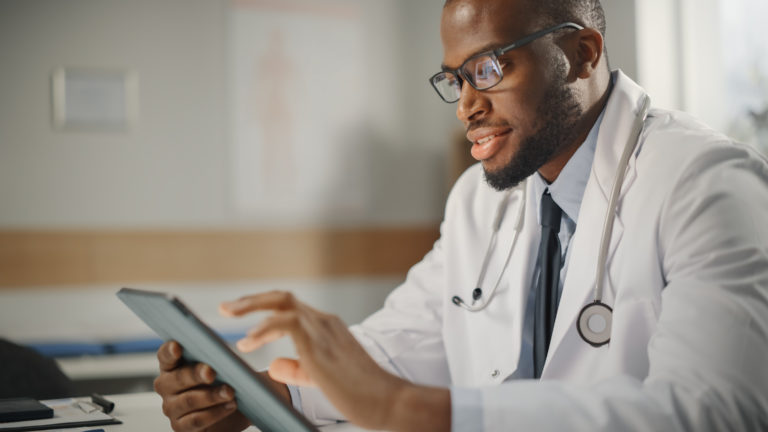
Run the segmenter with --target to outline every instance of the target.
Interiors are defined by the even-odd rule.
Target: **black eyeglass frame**
[[[459,85],[462,86],[464,81],[468,82],[475,89],[481,91],[490,89],[502,82],[504,75],[497,58],[512,50],[528,44],[548,34],[564,28],[572,28],[578,30],[582,30],[586,27],[573,22],[565,22],[549,28],[541,30],[526,36],[506,46],[476,54],[466,60],[456,69],[445,69],[435,74],[429,78],[430,83],[441,98],[447,103],[456,103],[460,98],[449,101],[444,97],[435,84],[435,78],[442,74],[450,73],[459,79]],[[499,80],[495,83],[487,87],[479,88],[469,77],[463,70],[465,66],[473,60],[483,56],[488,56],[495,62],[499,73]]]

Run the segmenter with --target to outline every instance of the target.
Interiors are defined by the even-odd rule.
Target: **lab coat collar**
[[[592,170],[600,190],[607,204],[616,174],[616,168],[630,134],[635,118],[641,111],[644,99],[647,95],[643,89],[619,70],[612,72],[612,78],[616,84],[607,102],[604,114],[604,123],[610,126],[602,128],[599,132],[596,152]],[[635,179],[635,166],[636,156],[640,150],[639,144],[629,162],[629,168],[623,183],[620,198],[624,195]]]

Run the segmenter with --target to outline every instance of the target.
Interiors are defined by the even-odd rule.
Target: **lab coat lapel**
[[[595,276],[602,232],[611,191],[620,157],[629,137],[635,117],[640,111],[645,92],[622,73],[617,70],[614,88],[607,104],[598,137],[593,165],[581,205],[577,229],[571,241],[571,250],[566,278],[564,284],[548,356],[543,375],[557,374],[558,360],[557,352],[566,335],[573,334],[578,337],[575,322],[582,307],[594,299]],[[614,223],[607,259],[607,268],[611,267],[612,257],[622,236],[624,226],[618,213]],[[635,159],[639,146],[630,160],[620,195],[619,208],[623,196],[635,180]],[[613,288],[610,279],[605,277],[603,301],[610,305],[613,305]],[[562,367],[566,366],[568,356],[559,356],[563,361]]]
[[[504,270],[500,286],[485,312],[487,318],[498,323],[505,322],[504,326],[486,326],[485,335],[487,340],[503,341],[503,343],[495,343],[487,347],[488,352],[482,353],[486,363],[480,367],[481,375],[474,381],[480,385],[489,385],[499,382],[516,370],[519,359],[521,344],[521,337],[510,337],[522,334],[525,306],[529,289],[533,265],[530,261],[536,259],[536,251],[539,235],[536,211],[531,192],[532,182],[523,184],[527,191],[522,224],[514,249],[511,241],[516,223],[516,217],[522,196],[522,190],[516,191],[513,195],[499,231],[499,252],[493,255],[486,277],[486,287],[490,288],[499,278]],[[504,269],[504,265],[511,247],[512,256],[509,261],[508,268]]]

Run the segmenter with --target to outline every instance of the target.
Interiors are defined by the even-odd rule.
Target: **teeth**
[[[495,137],[497,135],[492,135],[485,137],[477,141],[477,143],[481,145],[489,141]]]

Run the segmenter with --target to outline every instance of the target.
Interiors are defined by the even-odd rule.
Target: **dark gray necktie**
[[[549,347],[559,300],[559,280],[562,261],[561,248],[558,236],[560,230],[562,211],[556,204],[547,190],[542,196],[541,205],[541,225],[542,231],[538,259],[540,270],[535,293],[533,358],[534,362],[534,378],[540,378]]]

